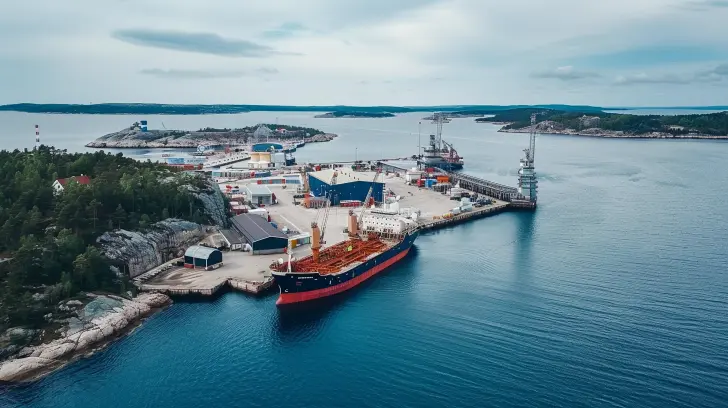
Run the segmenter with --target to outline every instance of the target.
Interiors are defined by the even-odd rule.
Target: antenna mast
[[[535,149],[536,127],[536,113],[532,113],[531,116],[530,139],[529,148],[529,153],[531,164],[535,164]]]

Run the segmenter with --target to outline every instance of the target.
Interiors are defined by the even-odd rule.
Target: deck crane
[[[333,198],[334,186],[336,185],[338,172],[334,171],[330,183],[330,188],[328,192],[330,196],[326,203],[325,207],[323,209],[323,213],[320,228],[318,222],[318,215],[317,220],[311,223],[312,233],[312,242],[311,247],[312,251],[312,255],[314,262],[318,262],[319,256],[319,252],[322,246],[325,233],[327,220],[329,215],[331,202]]]
[[[357,221],[357,230],[363,230],[362,225],[363,215],[367,208],[369,204],[370,199],[372,198],[373,192],[374,187],[381,173],[381,167],[377,167],[375,174],[362,207],[362,210],[359,215]],[[366,234],[362,234],[362,239],[366,239]]]

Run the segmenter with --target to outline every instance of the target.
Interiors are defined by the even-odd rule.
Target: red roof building
[[[55,180],[52,186],[56,192],[62,192],[65,186],[70,182],[76,182],[80,184],[86,185],[90,184],[90,178],[84,174],[79,176],[75,176],[67,178],[59,179]]]

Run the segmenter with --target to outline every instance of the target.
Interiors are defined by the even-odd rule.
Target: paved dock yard
[[[158,267],[137,278],[137,285],[144,291],[158,291],[173,295],[185,295],[190,294],[211,295],[226,286],[252,293],[258,293],[273,285],[269,269],[269,265],[279,259],[287,259],[287,254],[253,255],[249,252],[235,251],[223,251],[223,266],[209,271],[179,267]],[[470,218],[498,213],[508,207],[508,203],[496,199],[492,204],[446,219],[440,218],[459,205],[459,201],[451,200],[449,196],[432,190],[407,184],[403,176],[382,173],[379,180],[385,184],[385,191],[390,190],[396,195],[400,196],[400,208],[409,208],[420,210],[419,221],[425,230],[447,226]],[[300,205],[295,205],[293,196],[296,192],[296,186],[290,184],[286,189],[281,185],[267,185],[278,199],[278,204],[265,207],[280,229],[287,225],[291,235],[310,232],[311,223],[324,213],[317,209],[307,209]],[[347,218],[350,208],[334,207],[330,209],[324,237],[325,247],[347,239],[347,234],[343,231],[347,226]],[[375,172],[362,172],[343,169],[343,172],[362,180],[373,180]],[[310,245],[304,245],[293,249],[292,255],[295,259],[310,255]],[[207,243],[218,246],[223,238],[218,234],[212,234],[206,239]],[[242,188],[245,184],[255,182],[254,178],[234,182]],[[358,214],[361,207],[353,210]],[[227,182],[220,185],[225,188]]]

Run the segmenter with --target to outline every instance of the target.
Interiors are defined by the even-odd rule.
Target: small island
[[[274,124],[263,124],[235,129],[206,127],[195,131],[185,130],[173,130],[145,129],[137,122],[129,127],[103,136],[86,144],[86,147],[99,148],[195,148],[200,145],[216,144],[221,145],[244,145],[257,140],[261,140],[280,143],[304,141],[308,143],[325,142],[335,139],[336,135],[312,128]]]
[[[531,131],[531,115],[536,114],[537,122],[536,129],[538,133],[573,135],[612,138],[650,138],[673,139],[728,139],[728,112],[684,115],[635,115],[600,112],[587,112],[565,111],[550,109],[524,108],[499,112],[492,116],[475,119],[476,122],[504,125],[498,132],[527,133]]]
[[[363,111],[359,112],[355,111],[335,111],[313,116],[316,118],[385,118],[394,117],[395,115],[391,113],[387,112],[375,112]]]

